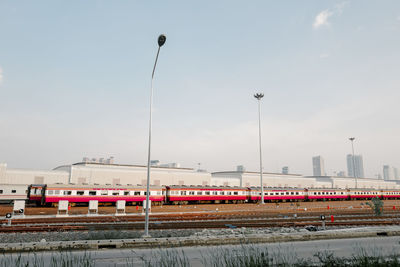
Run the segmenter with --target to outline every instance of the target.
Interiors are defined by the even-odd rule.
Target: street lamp
[[[264,204],[264,197],[263,186],[262,167],[262,158],[261,139],[261,109],[260,102],[264,95],[263,93],[257,93],[253,96],[258,100],[258,104],[259,130],[259,144],[260,162],[260,174],[261,192],[261,204]]]
[[[351,141],[352,147],[352,155],[353,171],[353,176],[355,179],[355,187],[357,190],[357,181],[356,168],[355,164],[354,151],[354,147],[353,142],[355,139],[355,137],[352,137],[348,139]]]
[[[153,83],[155,71],[157,63],[160,50],[160,48],[164,45],[166,40],[166,36],[162,34],[158,37],[158,49],[153,69],[152,74],[151,81],[150,102],[150,107],[149,128],[149,136],[148,151],[147,172],[147,185],[146,194],[145,227],[145,232],[144,236],[149,236],[149,200],[150,192],[149,188],[150,182],[150,169],[151,147],[151,142],[152,120],[152,113],[153,91]]]

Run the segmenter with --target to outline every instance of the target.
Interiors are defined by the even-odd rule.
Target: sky
[[[400,125],[399,116],[400,86],[400,1],[319,1],[111,1],[21,1],[1,0],[0,5],[0,160],[12,168],[52,169],[57,166],[81,161],[82,157],[114,157],[117,164],[147,164],[149,105],[151,74],[157,50],[157,36],[163,32],[168,38],[161,50],[154,80],[152,158],[164,163],[177,162],[183,167],[198,167],[212,171],[234,170],[237,165],[244,165],[247,170],[257,171],[259,167],[258,122],[257,100],[253,96],[257,91],[265,94],[261,103],[263,168],[269,172],[280,172],[283,166],[289,166],[290,173],[312,175],[312,157],[318,155],[324,157],[327,175],[346,169],[346,155],[352,152],[349,137],[354,137],[355,154],[363,154],[366,177],[372,177],[381,172],[384,164],[400,168]]]

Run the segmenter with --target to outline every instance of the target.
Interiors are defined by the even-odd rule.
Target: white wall
[[[34,170],[12,169],[7,169],[6,174],[4,178],[0,183],[9,184],[31,184],[39,182],[40,183],[67,183],[69,174],[67,172],[53,171],[42,171]]]

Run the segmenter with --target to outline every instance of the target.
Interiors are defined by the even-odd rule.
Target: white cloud
[[[314,20],[313,27],[314,29],[318,29],[322,27],[325,27],[330,25],[329,18],[334,15],[336,15],[340,16],[343,12],[344,8],[347,6],[348,2],[345,1],[334,6],[333,10],[329,9],[324,10],[319,13],[315,18]]]
[[[334,14],[329,9],[321,11],[317,16],[316,16],[313,24],[313,28],[316,29],[321,28],[321,27],[330,25],[329,21],[327,20]]]

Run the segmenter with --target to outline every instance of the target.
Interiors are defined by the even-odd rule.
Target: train
[[[127,205],[141,205],[146,198],[146,186],[142,185],[89,185],[85,184],[81,185],[69,184],[40,184],[22,185],[0,184],[0,203],[10,204],[15,200],[24,200],[37,206],[55,206],[61,200],[67,200],[71,203],[83,205],[87,205],[90,200],[98,200],[99,203],[114,203],[119,200],[125,200]],[[188,204],[251,203],[261,202],[261,187],[217,186],[204,186],[200,185],[194,186],[180,185],[156,186],[152,185],[150,188],[150,198],[152,205],[175,204],[183,205]],[[381,199],[400,199],[400,189],[356,189],[348,188],[344,189],[336,188],[292,188],[264,187],[264,202],[271,202],[319,201],[324,200],[365,200],[377,197]]]
[[[3,204],[9,204],[13,203],[14,200],[27,200],[27,196],[28,192],[27,187],[26,185],[10,184],[0,184],[0,203]]]
[[[61,200],[67,200],[71,203],[78,204],[87,204],[91,200],[96,200],[100,203],[114,203],[119,200],[125,200],[127,205],[142,205],[146,197],[146,186],[140,185],[95,185],[53,184],[33,184],[28,186],[27,195],[27,200],[39,206],[54,206]],[[261,187],[217,186],[188,186],[184,185],[150,186],[150,187],[150,194],[149,198],[153,205],[173,204],[177,205],[196,204],[214,204],[231,203],[235,204],[244,203],[256,203],[261,201]],[[271,202],[319,201],[324,200],[367,200],[377,197],[381,199],[400,199],[400,189],[360,189],[318,188],[288,188],[264,187],[264,202]]]

